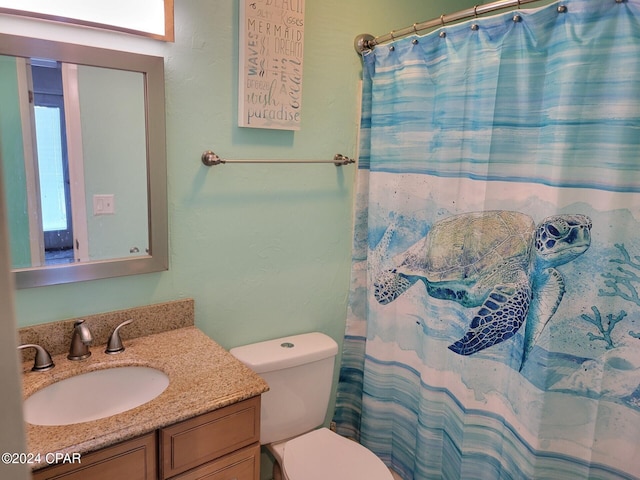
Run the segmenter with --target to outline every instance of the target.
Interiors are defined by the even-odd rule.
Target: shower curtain
[[[444,27],[427,35],[404,38],[378,47],[364,56],[363,106],[350,298],[334,420],[339,433],[359,440],[405,479],[587,479],[640,478],[640,0],[570,0],[533,9],[524,9]]]

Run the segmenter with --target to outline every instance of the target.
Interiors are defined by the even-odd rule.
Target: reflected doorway
[[[40,194],[42,229],[44,241],[45,264],[73,263],[74,259],[69,168],[67,148],[62,73],[60,63],[48,60],[31,59],[31,70],[33,85],[33,97],[38,174],[40,182]]]

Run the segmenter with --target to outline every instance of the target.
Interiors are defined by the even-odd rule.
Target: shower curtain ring
[[[517,5],[519,10],[521,7],[521,0],[517,0]]]
[[[477,9],[479,5],[475,5],[474,8],[474,17],[478,18],[477,17],[478,15],[477,13]]]
[[[416,36],[417,35],[418,35],[417,25],[415,22],[413,25],[413,30]],[[412,45],[413,43],[415,45],[419,43],[418,39],[416,38],[415,37],[412,41]]]
[[[440,16],[440,20],[443,27],[445,26],[445,22],[444,20],[445,14],[443,14]]]
[[[393,52],[394,50],[395,52],[395,47],[393,44],[393,42],[395,42],[394,32],[393,30],[388,34],[390,35],[392,44],[389,46],[389,50]]]

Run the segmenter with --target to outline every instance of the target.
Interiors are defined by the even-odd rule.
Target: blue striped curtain
[[[405,479],[640,479],[640,0],[569,0],[535,9],[524,9],[444,27],[425,36],[414,36],[380,46],[364,56],[363,106],[350,299],[335,415],[338,433],[360,440]]]

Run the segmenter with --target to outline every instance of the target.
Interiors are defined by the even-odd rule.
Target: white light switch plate
[[[94,216],[101,215],[111,215],[115,213],[114,198],[114,194],[100,194],[98,195],[93,195],[93,210]]]

